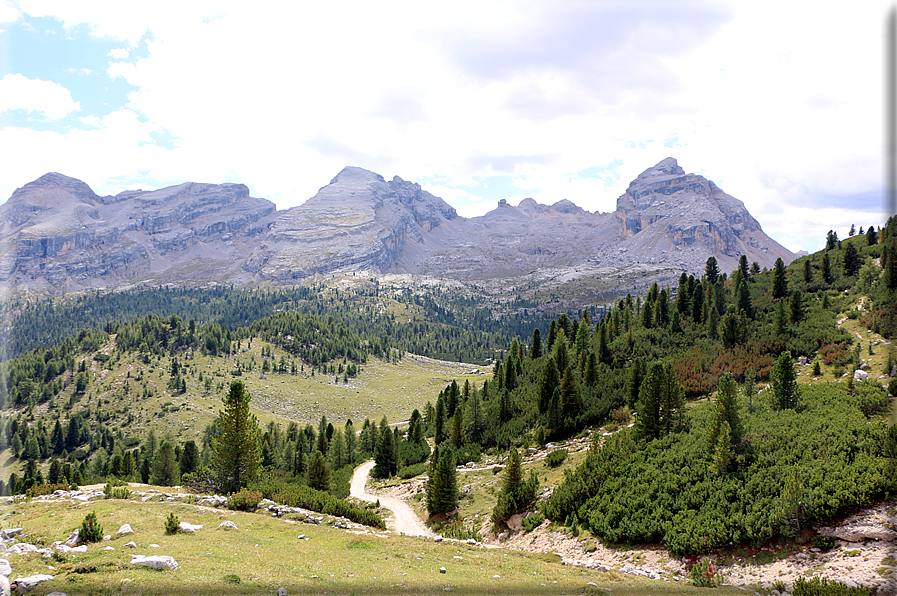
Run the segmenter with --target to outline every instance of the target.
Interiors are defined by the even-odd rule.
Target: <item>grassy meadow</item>
[[[460,594],[704,594],[685,580],[677,582],[651,581],[614,572],[607,573],[560,565],[557,555],[540,555],[447,542],[440,543],[382,532],[338,530],[328,526],[298,523],[261,514],[236,512],[152,499],[143,503],[135,497],[130,500],[96,500],[81,504],[35,500],[3,506],[3,527],[22,527],[27,541],[44,546],[66,538],[90,510],[95,512],[106,534],[114,534],[121,525],[130,523],[135,533],[90,545],[87,553],[60,555],[45,559],[36,554],[9,557],[13,570],[12,578],[41,573],[55,576],[30,593],[39,596],[57,590],[70,594],[268,594],[283,586],[289,594],[439,594],[449,591]],[[159,571],[130,566],[131,554],[171,555],[180,566],[175,571]],[[165,535],[162,524],[171,512],[181,520],[205,526],[194,534]],[[238,527],[237,531],[218,528],[223,520],[232,520]],[[720,588],[714,594],[740,594],[735,588]],[[138,544],[135,550],[123,545],[132,540]]]

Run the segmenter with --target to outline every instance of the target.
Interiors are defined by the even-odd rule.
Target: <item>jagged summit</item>
[[[515,208],[502,199],[495,210],[477,218],[461,218],[452,206],[413,183],[396,176],[390,180],[360,167],[347,166],[302,205],[281,212],[265,199],[251,198],[245,184],[185,183],[152,191],[133,190],[101,198],[80,180],[52,172],[22,187],[0,209],[0,282],[14,289],[45,293],[133,284],[291,284],[342,271],[372,270],[387,273],[411,273],[464,280],[500,280],[552,271],[570,278],[601,275],[634,267],[642,271],[664,271],[676,279],[682,270],[700,274],[708,256],[715,255],[723,270],[733,270],[741,253],[762,266],[771,266],[778,256],[789,262],[793,255],[764,234],[742,203],[699,175],[687,174],[671,156],[642,172],[619,198],[614,213],[589,213],[565,198],[547,206],[527,197]]]

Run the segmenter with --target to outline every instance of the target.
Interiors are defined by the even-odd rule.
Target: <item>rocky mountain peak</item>
[[[349,186],[359,186],[366,185],[372,182],[378,182],[385,183],[385,179],[380,175],[362,168],[354,166],[346,166],[328,183],[331,185],[339,184]]]

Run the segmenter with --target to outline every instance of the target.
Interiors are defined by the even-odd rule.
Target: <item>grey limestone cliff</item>
[[[589,213],[566,199],[546,206],[527,198],[514,207],[501,200],[497,208],[481,217],[463,218],[443,200],[398,177],[388,181],[379,175],[357,167],[347,167],[302,205],[278,213],[270,201],[250,197],[246,185],[188,183],[153,191],[126,191],[114,196],[97,196],[85,183],[53,172],[17,190],[0,210],[0,283],[5,288],[23,292],[56,293],[87,288],[124,287],[135,284],[291,284],[342,271],[419,274],[470,281],[518,278],[555,270],[567,277],[597,276],[609,268],[700,273],[708,256],[715,255],[724,271],[733,270],[741,253],[769,268],[779,256],[789,263],[795,256],[767,236],[741,203],[703,177],[687,173],[670,157],[639,175],[618,200],[615,213]]]

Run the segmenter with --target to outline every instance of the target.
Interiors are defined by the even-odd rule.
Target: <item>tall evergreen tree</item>
[[[795,291],[792,295],[790,301],[790,306],[791,320],[792,324],[798,324],[804,317],[802,299],[803,297],[801,291]]]
[[[389,428],[386,416],[384,416],[379,425],[379,437],[377,447],[375,453],[375,465],[372,471],[373,476],[379,478],[388,478],[396,474],[398,469],[398,464],[395,449],[393,432]]]
[[[310,488],[326,492],[330,490],[330,486],[332,477],[332,472],[330,464],[320,451],[316,450],[308,465],[307,484]]]
[[[223,399],[224,411],[220,412],[218,422],[221,432],[213,441],[214,451],[211,462],[219,487],[226,492],[233,492],[243,487],[255,477],[260,463],[259,428],[255,417],[250,411],[249,405],[251,398],[242,381],[236,380],[231,383],[227,396]]]
[[[826,284],[830,284],[833,282],[834,278],[832,274],[831,263],[828,252],[824,252],[822,260],[822,272],[821,270],[822,277]]]
[[[180,475],[182,475],[193,472],[199,469],[200,465],[200,454],[197,446],[194,440],[187,440],[184,444],[179,462]]]
[[[458,489],[457,472],[455,466],[455,456],[453,450],[447,446],[438,447],[432,451],[429,472],[429,477],[425,485],[427,510],[430,517],[451,515],[457,507],[459,498]]]
[[[528,479],[524,482],[521,457],[516,448],[512,448],[507,459],[502,480],[502,488],[492,512],[492,521],[497,530],[503,527],[507,521],[513,515],[525,512],[536,499],[539,484],[538,479],[532,471]]]
[[[775,406],[779,409],[796,409],[799,402],[800,393],[792,360],[791,353],[787,351],[781,354],[776,361],[770,374],[771,388]]]
[[[541,357],[542,353],[541,336],[538,328],[534,330],[533,335],[531,346],[529,352],[530,359],[535,360]]]
[[[785,265],[781,258],[777,258],[774,266],[773,275],[773,281],[772,294],[773,298],[777,299],[785,297],[788,293],[786,276],[785,275]]]
[[[671,432],[677,432],[682,427],[682,410],[684,406],[684,391],[670,365],[664,365],[661,361],[656,361],[649,366],[645,377],[641,384],[637,412],[636,426],[638,435],[647,440],[657,439]]]
[[[707,260],[705,266],[705,277],[709,282],[711,286],[715,284],[720,275],[720,272],[716,258],[714,256],[710,256]]]
[[[163,486],[174,486],[178,484],[179,472],[178,463],[176,460],[174,447],[168,440],[163,442],[155,458],[152,475],[152,484]]]
[[[852,276],[856,275],[860,267],[860,258],[856,247],[853,242],[848,242],[844,251],[843,264],[843,271],[845,276]]]

